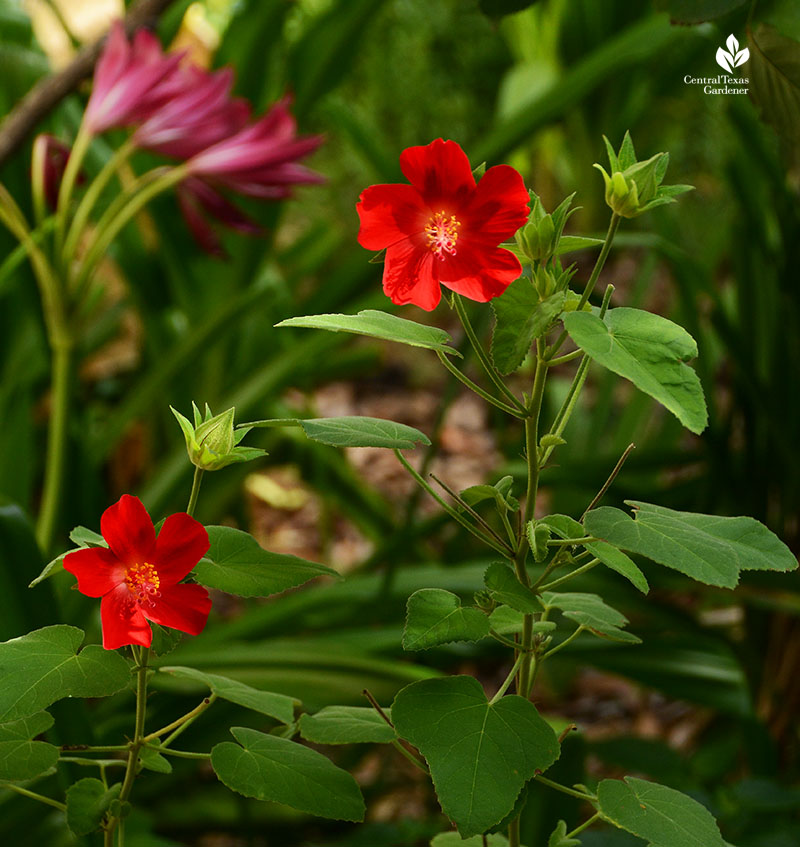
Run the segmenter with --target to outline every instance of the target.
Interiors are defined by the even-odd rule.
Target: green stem
[[[542,655],[540,659],[540,663],[551,657],[567,646],[570,643],[576,639],[586,628],[582,624],[568,637],[558,645]]]
[[[569,573],[544,585],[540,586],[539,591],[544,591],[549,590],[593,568],[600,563],[600,559],[594,557],[594,559],[580,567]]]
[[[172,733],[161,745],[162,747],[167,746],[186,728],[206,710],[210,707],[217,698],[217,694],[211,693],[208,697],[204,698],[202,702],[192,710],[174,721],[158,730],[147,735],[143,740],[143,744],[147,744],[170,732]]]
[[[132,153],[135,148],[132,139],[128,139],[110,157],[87,189],[78,206],[69,228],[61,255],[63,266],[67,267],[76,250],[81,234],[85,227],[90,214],[102,192],[114,174]]]
[[[211,759],[211,753],[194,752],[175,750],[161,746],[160,747],[151,748],[164,755],[187,759]]]
[[[189,500],[186,511],[193,518],[198,498],[203,475],[203,469],[199,467],[195,466],[192,487]]]
[[[479,340],[470,322],[462,299],[460,295],[454,293],[453,298],[456,311],[468,338],[476,354],[488,377],[503,396],[515,407],[521,412],[525,413],[525,408],[516,396],[510,391],[501,378]]]
[[[438,478],[435,474],[431,473],[430,477],[454,500],[490,535],[496,539],[500,544],[508,546],[508,553],[511,554],[514,549],[510,546],[506,545],[506,541],[495,531],[487,521],[449,486],[442,480]],[[513,543],[516,544],[516,539],[513,539]]]
[[[491,706],[503,697],[514,679],[526,653],[520,652],[515,662],[505,680],[496,693],[489,702]]]
[[[602,499],[605,494],[613,483],[629,455],[635,448],[635,444],[631,442],[625,450],[610,474],[606,481],[587,507],[584,511],[580,519],[581,523],[588,512],[592,510]]]
[[[580,349],[576,349],[570,353],[556,358],[547,359],[548,367],[552,367],[570,362],[575,359],[580,357],[584,352]]]
[[[563,547],[572,546],[596,541],[600,540],[593,536],[584,536],[579,538],[555,539],[548,541],[549,546]]]
[[[0,788],[8,789],[28,798],[33,799],[53,807],[63,812],[66,812],[66,805],[53,799],[29,790],[23,787],[13,783],[0,783]]]
[[[598,820],[602,819],[602,815],[599,811],[592,816],[565,836],[566,839],[574,838],[587,829]]]
[[[421,487],[442,506],[442,507],[452,518],[480,540],[502,555],[507,555],[510,551],[507,545],[500,546],[497,541],[474,526],[456,510],[446,503],[418,473],[410,464],[399,449],[395,449],[394,452],[400,462]]]
[[[92,135],[87,129],[85,123],[81,123],[71,150],[64,172],[59,191],[57,205],[56,244],[56,255],[60,255],[63,247],[70,202],[72,193],[84,158],[92,139]]]
[[[58,524],[65,476],[70,406],[73,372],[73,340],[67,335],[51,339],[52,349],[52,375],[51,406],[48,426],[46,460],[43,493],[36,531],[37,541],[41,550],[47,554],[50,550]]]
[[[505,412],[518,418],[524,417],[524,413],[520,410],[514,408],[491,395],[479,386],[457,368],[451,361],[449,356],[437,350],[438,357],[447,370],[452,374],[463,384],[476,394],[492,405]]]
[[[112,766],[126,766],[126,761],[123,759],[95,759],[76,757],[63,756],[59,758],[59,762],[64,762],[76,764],[84,766],[97,766],[102,768]]]
[[[596,796],[582,792],[576,790],[562,785],[547,778],[541,775],[537,775],[533,778],[538,782],[560,792],[576,798],[590,802],[594,802],[597,800]]]
[[[520,817],[517,817],[510,822],[508,828],[508,835],[509,847],[521,847],[520,836]]]
[[[417,768],[430,776],[430,771],[423,761],[417,757],[403,746],[402,742],[398,740],[394,740],[392,744],[403,756]]]

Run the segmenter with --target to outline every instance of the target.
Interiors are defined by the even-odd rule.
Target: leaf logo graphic
[[[739,43],[735,36],[731,33],[726,42],[727,51],[723,47],[719,47],[716,54],[716,61],[727,73],[732,74],[734,68],[740,66],[748,60],[750,55],[748,47],[739,50]]]

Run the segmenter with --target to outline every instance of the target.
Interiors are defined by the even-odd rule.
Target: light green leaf
[[[455,641],[476,641],[488,635],[488,617],[478,609],[461,606],[460,598],[451,592],[439,589],[420,589],[409,597],[407,605],[407,614],[402,643],[405,650],[420,650]]]
[[[0,741],[30,740],[43,733],[53,726],[54,720],[51,714],[45,711],[40,711],[26,717],[0,724]]]
[[[627,618],[619,612],[606,604],[598,595],[574,592],[562,593],[544,592],[541,596],[545,606],[559,608],[563,614],[600,637],[627,643],[641,643],[640,638],[619,628],[628,624]]]
[[[512,494],[513,480],[512,476],[504,476],[493,485],[485,484],[480,484],[469,487],[460,492],[460,497],[470,506],[474,506],[488,499],[493,499],[499,509],[516,511],[519,507],[519,502]]]
[[[294,719],[294,708],[300,702],[286,695],[259,690],[243,683],[220,675],[204,673],[191,667],[170,666],[160,668],[161,672],[182,678],[197,681],[207,687],[220,698],[276,719],[285,724],[291,724]]]
[[[430,847],[508,847],[509,842],[505,836],[498,834],[487,835],[485,841],[483,836],[479,835],[464,839],[456,832],[447,832],[435,836],[430,843]]]
[[[541,612],[542,608],[536,597],[530,589],[520,583],[513,570],[502,562],[491,563],[484,575],[485,586],[490,590],[497,601],[521,612],[528,614],[535,614]]]
[[[765,570],[790,571],[797,568],[797,559],[776,535],[752,517],[723,517],[678,511],[637,501],[625,501],[635,509],[635,520],[620,510],[609,507],[598,508],[587,513],[584,523],[590,533],[626,550],[645,556],[658,563],[675,569],[699,581],[712,585],[733,588],[738,582],[740,572],[744,570]]]
[[[523,786],[535,773],[547,770],[559,756],[559,745],[554,731],[541,717],[531,702],[517,695],[505,696],[493,704],[489,703],[479,682],[468,675],[426,680],[409,685],[397,694],[392,709],[393,721],[398,734],[416,747],[428,762],[435,789],[443,811],[456,825],[464,838],[480,834],[501,821],[512,808]]]
[[[290,318],[278,323],[275,327],[301,327],[323,329],[336,332],[348,332],[397,342],[433,350],[452,355],[460,355],[457,350],[449,346],[451,339],[448,333],[438,328],[424,325],[377,310],[363,310],[356,315],[328,314]]]
[[[640,390],[654,398],[677,417],[691,432],[700,433],[707,425],[707,411],[702,389],[698,376],[685,362],[697,356],[697,344],[684,329],[663,317],[640,310],[624,307],[608,310],[603,320],[591,313],[575,312],[564,315],[564,325],[575,344],[601,365],[634,383]]]
[[[247,797],[280,803],[316,816],[341,820],[362,821],[365,813],[364,802],[357,784],[350,774],[336,766],[321,754],[302,745],[284,738],[268,735],[249,728],[233,727],[230,731],[239,743],[223,742],[213,747],[211,762],[218,777],[227,787]]]
[[[171,762],[155,748],[148,746],[141,749],[139,755],[142,767],[153,772],[168,774],[173,770]]]
[[[567,838],[567,826],[565,821],[560,820],[555,830],[551,835],[548,841],[548,847],[579,847],[580,843],[579,839]]]
[[[95,546],[108,547],[108,543],[102,535],[92,530],[82,526],[77,526],[70,532],[69,537],[72,542],[81,548]]]
[[[233,528],[220,526],[207,526],[211,548],[191,573],[200,584],[242,597],[266,597],[303,584],[320,575],[339,577],[337,573],[326,566],[290,555],[279,554],[264,550],[250,534]]]
[[[500,605],[492,611],[489,617],[489,626],[495,632],[501,635],[510,635],[522,633],[524,614],[508,606]]]
[[[26,739],[0,740],[0,780],[15,781],[31,779],[49,770],[55,766],[59,757],[58,747],[45,742]],[[0,733],[5,728],[0,725]]]
[[[639,567],[626,555],[617,548],[605,541],[585,542],[581,545],[604,564],[630,581],[637,589],[646,594],[649,592],[649,583]],[[560,515],[552,515],[542,519],[539,523],[544,523],[551,527],[562,538],[571,538],[582,537],[587,531],[584,526],[568,516]]]
[[[65,697],[103,697],[116,693],[129,684],[131,677],[129,665],[119,654],[96,645],[88,646],[78,653],[85,634],[79,628],[57,624],[34,631],[24,636],[0,643],[0,665],[4,681],[0,689],[0,722],[11,721],[36,713]]]
[[[576,236],[564,235],[560,238],[555,255],[560,255],[571,252],[589,248],[600,247],[604,243],[603,239],[583,236]]]
[[[491,304],[496,320],[491,346],[492,360],[501,374],[509,374],[519,368],[535,340],[541,336],[560,313],[565,301],[565,292],[559,291],[540,301],[539,296],[530,280],[523,277],[510,284],[502,296],[492,299]]]
[[[299,727],[302,737],[311,742],[323,744],[380,743],[389,743],[396,739],[396,733],[373,708],[345,706],[328,706],[314,714],[303,714],[299,721]],[[390,717],[390,709],[383,709]]]
[[[650,847],[726,847],[713,817],[704,806],[678,791],[655,783],[627,776],[624,781],[608,779],[601,782],[598,788],[599,808],[605,819],[616,826],[650,842]]]
[[[377,447],[401,449],[413,449],[418,442],[426,446],[431,443],[428,437],[413,427],[387,420],[368,417],[351,416],[345,417],[300,420],[300,424],[308,438],[327,445],[337,447]]]
[[[122,786],[119,782],[107,789],[101,780],[92,778],[84,778],[73,784],[66,792],[66,818],[69,829],[76,835],[87,835],[99,829],[104,816],[109,807],[119,794]]]

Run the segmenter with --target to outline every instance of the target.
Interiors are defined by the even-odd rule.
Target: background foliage
[[[126,490],[140,495],[153,515],[184,509],[190,475],[182,438],[166,403],[187,413],[193,399],[218,411],[235,404],[238,420],[322,414],[343,383],[357,403],[408,405],[410,423],[426,431],[439,458],[459,452],[447,438],[446,416],[413,419],[414,397],[433,389],[456,415],[459,393],[437,376],[425,351],[406,352],[342,335],[271,327],[290,316],[387,306],[379,287],[380,270],[356,244],[355,200],[366,184],[398,180],[398,151],[442,135],[459,141],[475,163],[509,161],[551,208],[575,188],[580,209],[567,229],[598,234],[607,220],[601,181],[590,165],[603,159],[603,133],[616,145],[629,128],[642,156],[668,149],[671,181],[697,185],[697,192],[626,227],[606,273],[627,301],[676,318],[699,342],[698,370],[710,405],[710,429],[694,438],[644,396],[619,390],[611,375],[593,375],[581,414],[568,427],[569,458],[541,480],[550,512],[581,513],[629,442],[637,445],[605,503],[653,499],[671,508],[757,516],[796,550],[800,541],[800,400],[790,381],[800,366],[797,118],[778,120],[776,104],[797,102],[800,78],[785,39],[800,39],[800,20],[792,2],[759,3],[749,40],[756,98],[706,95],[683,76],[717,76],[713,55],[731,31],[744,43],[748,3],[657,3],[686,24],[702,5],[712,23],[672,26],[666,12],[619,0],[548,0],[533,4],[466,0],[209,0],[202,4],[174,3],[160,22],[161,38],[188,37],[200,12],[220,41],[205,51],[214,65],[234,64],[238,91],[262,109],[288,89],[304,132],[324,132],[328,141],[310,164],[329,178],[324,188],[303,188],[287,203],[252,210],[266,228],[263,238],[226,237],[227,262],[199,254],[167,196],[130,226],[105,263],[107,309],[82,341],[81,399],[70,448],[71,493],[61,535],[77,523],[96,528],[100,512]],[[625,612],[644,645],[574,647],[563,652],[536,696],[544,713],[589,727],[571,738],[553,774],[565,781],[630,771],[682,785],[717,814],[727,839],[740,847],[788,847],[800,841],[796,714],[800,705],[798,575],[749,574],[735,593],[693,586],[644,566],[654,589],[645,602],[612,573],[586,575],[579,589],[597,590]],[[405,597],[417,588],[436,586],[470,597],[487,563],[473,558],[468,537],[441,532],[438,514],[400,489],[362,477],[364,462],[313,442],[291,430],[265,430],[251,440],[269,451],[266,475],[235,467],[206,479],[198,518],[252,526],[285,510],[292,496],[314,497],[317,557],[349,573],[346,582],[320,585],[263,605],[231,606],[221,601],[204,638],[182,644],[168,658],[169,665],[188,664],[302,698],[309,711],[333,702],[360,704],[365,686],[384,704],[406,682],[469,666],[490,682],[503,675],[490,649],[440,649],[411,657],[399,648]],[[35,285],[25,264],[0,264],[0,636],[5,639],[58,620],[77,622],[97,637],[94,604],[70,591],[67,576],[27,590],[42,565],[26,517],[35,508],[41,479],[48,363]],[[279,807],[234,797],[187,768],[143,782],[149,813],[136,822],[140,845],[200,843],[211,833],[228,834],[232,844],[417,845],[444,827],[432,798],[393,755],[350,746],[334,754],[339,765],[354,767],[375,812],[363,828],[306,820]],[[0,109],[4,114],[49,67],[24,12],[13,0],[0,0]],[[1,832],[13,843],[66,844],[48,814],[33,819],[28,801],[3,796]],[[96,743],[121,731],[115,698],[91,706],[64,701],[57,725]],[[574,802],[535,793],[528,799],[523,842],[538,846],[560,818],[578,820]],[[522,474],[519,430],[499,429],[489,478]],[[184,711],[192,683],[179,679],[150,703],[155,722]],[[0,178],[22,203],[28,203],[29,146],[2,167]],[[43,126],[69,139],[78,125],[85,91],[65,100]],[[621,847],[629,842],[616,832],[586,834],[588,847]],[[337,559],[342,524],[360,543]],[[781,74],[765,77],[765,65],[788,49]],[[98,170],[110,151],[97,142],[88,167]],[[203,743],[224,739],[205,724]],[[488,333],[489,309],[474,312]],[[558,408],[558,383],[546,402]],[[14,246],[2,232],[0,254]]]

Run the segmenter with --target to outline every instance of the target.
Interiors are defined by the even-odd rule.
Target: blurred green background
[[[279,205],[247,208],[266,228],[260,239],[225,235],[228,260],[210,259],[196,250],[170,196],[158,200],[116,243],[102,271],[107,307],[83,339],[79,403],[70,434],[70,489],[59,537],[79,523],[96,529],[103,509],[125,492],[137,493],[156,517],[185,508],[192,472],[168,403],[187,414],[193,400],[219,411],[235,404],[238,421],[295,415],[369,414],[414,424],[434,438],[429,464],[458,487],[523,471],[520,429],[465,398],[426,354],[336,334],[272,328],[287,316],[392,307],[380,290],[380,268],[357,245],[356,199],[367,184],[399,181],[399,151],[441,136],[459,141],[475,164],[509,162],[551,209],[572,190],[580,207],[567,230],[601,235],[608,221],[600,177],[590,165],[604,160],[602,134],[616,146],[629,128],[641,159],[665,149],[672,156],[667,181],[694,184],[698,190],[623,227],[601,281],[617,286],[612,303],[649,308],[682,323],[699,342],[698,370],[709,402],[711,425],[701,437],[691,436],[648,398],[595,370],[555,464],[542,475],[543,500],[549,512],[581,513],[629,442],[637,446],[605,501],[646,500],[681,509],[756,516],[796,550],[800,541],[800,284],[800,146],[800,15],[796,3],[664,0],[655,5],[613,0],[218,0],[190,4],[177,1],[160,18],[161,39],[189,46],[199,60],[237,68],[236,90],[261,110],[290,90],[302,132],[324,132],[327,142],[309,163],[328,179]],[[566,782],[632,772],[674,785],[707,803],[736,847],[795,847],[800,841],[797,731],[800,711],[800,586],[795,575],[750,574],[736,592],[708,589],[644,565],[654,590],[644,601],[615,575],[590,573],[575,587],[600,592],[627,614],[644,644],[633,648],[578,642],[553,661],[535,696],[545,713],[580,724],[555,771]],[[362,703],[363,687],[387,704],[401,685],[429,674],[465,670],[492,684],[505,675],[500,652],[463,646],[410,655],[399,648],[406,597],[415,589],[434,585],[470,596],[480,585],[486,557],[411,490],[394,458],[356,451],[346,455],[305,440],[294,430],[267,430],[247,439],[271,452],[260,467],[236,466],[205,478],[198,514],[206,522],[228,521],[253,531],[264,546],[324,560],[348,577],[260,604],[239,605],[220,597],[203,638],[184,643],[168,658],[298,696],[310,711],[329,703]],[[333,753],[338,764],[353,768],[368,798],[369,821],[361,827],[304,819],[286,810],[233,796],[193,766],[141,781],[131,844],[410,847],[447,828],[428,787],[391,752],[350,747]],[[36,287],[28,268],[2,266],[0,284],[0,638],[58,621],[77,623],[98,638],[97,604],[71,592],[66,574],[28,591],[43,563],[29,534],[42,476],[49,362]],[[50,66],[42,44],[60,61],[47,2],[0,1],[0,111],[5,114]],[[100,703],[59,705],[60,741],[119,738],[130,703],[121,695]],[[752,52],[746,71],[762,80],[751,97],[706,94],[683,78],[720,75],[713,55],[732,31]],[[75,844],[59,832],[57,814],[34,815],[31,802],[0,794],[0,831],[10,844]],[[526,806],[522,841],[540,847],[560,816],[577,823],[579,807],[536,786]],[[0,169],[2,181],[28,210],[30,142]],[[40,126],[70,140],[79,122],[87,90],[81,87]],[[257,719],[221,704],[219,720],[195,725],[186,737],[198,749],[224,737],[223,724]],[[182,713],[197,691],[159,691],[150,703],[155,722]],[[623,847],[637,840],[600,830],[582,836],[587,847]],[[457,330],[445,305],[430,317],[409,306],[399,314]],[[545,408],[552,416],[572,375],[568,367],[554,382]],[[99,170],[113,145],[97,142],[87,168]],[[489,339],[490,309],[475,307],[474,319]],[[593,256],[576,253],[579,281],[587,278]],[[0,257],[15,246],[3,231]]]

